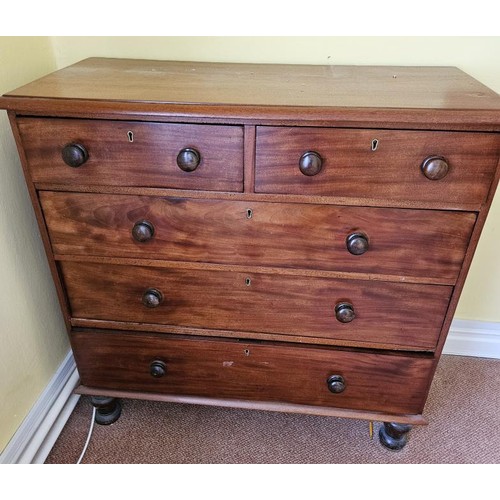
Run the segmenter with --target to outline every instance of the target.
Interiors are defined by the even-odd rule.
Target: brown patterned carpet
[[[381,447],[377,435],[379,424],[375,423],[374,440],[369,439],[367,422],[354,420],[280,413],[129,400],[123,400],[122,417],[112,426],[95,426],[90,443],[82,463],[228,463],[307,463],[311,464],[330,463],[500,463],[500,360],[453,356],[443,356],[434,381],[424,414],[429,419],[429,425],[412,429],[407,447],[399,452],[391,452]],[[76,463],[83,448],[88,432],[92,410],[88,397],[82,397],[45,463]]]

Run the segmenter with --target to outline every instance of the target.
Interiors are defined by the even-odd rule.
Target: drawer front
[[[54,252],[60,254],[110,256],[247,265],[302,268],[347,272],[438,278],[447,283],[454,283],[459,271],[476,217],[473,213],[444,212],[424,210],[387,209],[211,200],[49,192],[41,192],[40,196]]]
[[[243,132],[240,126],[197,125],[91,120],[19,118],[18,123],[32,179],[37,183],[153,187],[231,191],[242,191],[243,171]],[[67,144],[77,144],[84,147],[89,157],[80,167],[67,166],[61,153]],[[199,153],[199,164],[193,171],[184,171],[179,167],[192,168],[196,165],[194,149]]]
[[[103,320],[223,330],[245,331],[340,340],[347,345],[353,342],[378,346],[388,344],[427,350],[434,350],[453,287],[354,280],[339,280],[283,275],[204,270],[161,268],[64,261],[60,262],[74,318]],[[344,319],[352,318],[350,307],[339,304],[351,304],[356,318],[349,322],[341,322],[337,317]],[[162,302],[156,307],[147,307],[142,300],[149,303]]]
[[[421,413],[425,399],[432,360],[427,358],[342,351],[326,348],[313,348],[202,339],[183,339],[147,334],[76,332],[72,334],[72,344],[83,385],[94,388],[234,399],[281,402],[405,414]],[[334,393],[329,390],[327,380],[333,375],[341,375],[345,386],[343,392]],[[154,361],[166,371],[163,376],[153,377],[150,372]],[[163,372],[158,368],[157,375]]]
[[[318,128],[258,127],[257,135],[255,184],[257,192],[330,196],[390,200],[394,202],[434,202],[445,203],[459,207],[465,204],[472,204],[479,208],[486,198],[500,154],[500,142],[498,134],[445,132],[338,129]],[[421,164],[430,156],[444,156],[449,168],[447,175],[438,180],[430,180],[422,173]],[[320,154],[323,166],[317,175],[304,175],[299,168],[301,156],[310,151]],[[310,155],[302,161],[307,171],[312,174],[319,161]]]

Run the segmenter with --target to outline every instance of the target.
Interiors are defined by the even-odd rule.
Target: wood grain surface
[[[235,126],[197,125],[79,120],[19,118],[18,123],[33,182],[54,182],[70,184],[158,187],[231,191],[243,191],[243,128]],[[72,169],[62,161],[61,151],[65,145],[74,142],[81,144],[87,149],[90,159],[80,167]],[[201,162],[198,168],[192,172],[183,172],[177,164],[177,156],[183,148],[194,148],[200,153]],[[133,142],[130,142],[128,132],[133,132]]]
[[[40,198],[54,251],[58,255],[74,255],[120,257],[244,265],[295,268],[433,278],[445,284],[453,284],[459,272],[476,216],[472,213],[420,210],[406,210],[295,204],[178,198],[49,192],[40,192]],[[362,255],[353,255],[347,250],[346,237],[356,232],[366,233],[370,248]],[[154,234],[150,241],[138,242],[131,236],[134,223],[148,220],[154,226]]]
[[[175,103],[277,106],[346,107],[377,107],[439,109],[489,109],[500,110],[497,94],[458,69],[451,67],[355,66],[327,65],[243,64],[89,58],[9,93],[8,96],[39,97],[54,99],[83,99],[105,101],[141,101]]]
[[[350,341],[405,345],[434,350],[452,289],[444,286],[358,281],[217,271],[172,269],[62,261],[60,265],[70,300],[73,318],[112,320],[142,324],[147,323],[224,330],[241,330],[303,336],[305,342],[309,336],[341,339],[348,345]],[[335,317],[335,305],[340,302],[351,302],[356,312],[356,319],[350,323],[341,323]],[[158,289],[165,299],[156,309],[145,307],[142,302],[143,293],[150,288]]]
[[[291,194],[359,197],[361,204],[364,197],[425,202],[434,201],[475,204],[478,210],[486,198],[500,153],[500,140],[498,134],[473,134],[445,132],[399,131],[280,127],[257,127],[256,162],[255,184],[256,192]],[[435,181],[427,179],[421,171],[421,163],[432,154],[445,157],[451,169],[445,178]],[[319,174],[311,177],[302,174],[299,168],[299,160],[306,151],[314,151],[320,154],[323,160],[323,168]],[[377,150],[372,151],[372,140],[378,140]]]
[[[426,396],[427,372],[432,362],[431,358],[377,354],[327,348],[310,348],[299,346],[265,344],[207,339],[182,339],[148,334],[81,332],[74,332],[71,338],[80,373],[82,384],[96,388],[212,397],[293,403],[396,413],[421,413]],[[345,380],[346,387],[343,393],[335,394],[329,391],[326,381],[332,374],[340,374]],[[150,364],[156,360],[166,364],[166,375],[157,379],[150,375]]]

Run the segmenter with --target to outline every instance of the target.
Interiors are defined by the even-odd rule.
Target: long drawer
[[[148,329],[147,324],[155,324],[207,329],[234,331],[259,332],[274,334],[340,340],[346,345],[364,343],[370,346],[390,345],[425,350],[434,350],[452,290],[452,286],[422,285],[354,280],[336,280],[324,278],[270,274],[102,264],[98,263],[63,261],[60,264],[69,299],[73,318],[127,322],[142,324]]]
[[[397,209],[342,207],[301,204],[232,201],[208,199],[164,198],[156,197],[48,192],[41,192],[40,197],[54,252],[58,254],[107,256],[245,265],[311,269],[345,272],[394,275],[410,277],[431,278],[453,285],[458,275],[476,217],[474,213]]]
[[[499,134],[477,133],[341,129],[309,127],[257,127],[255,186],[256,192],[379,199],[395,202],[412,202],[416,204],[430,202],[454,206],[473,205],[479,208],[486,198],[500,154]],[[430,179],[424,175],[422,166],[434,178]],[[433,163],[425,160],[438,157]],[[313,175],[321,165],[319,173]],[[439,158],[447,164],[447,169]]]
[[[18,124],[32,180],[36,183],[52,183],[76,185],[100,185],[146,187],[158,187],[202,190],[242,191],[243,173],[243,128],[238,126],[230,126],[94,120],[34,118],[18,118]],[[67,146],[66,155],[75,166],[69,166],[63,159],[63,152]],[[80,167],[76,165],[84,159]]]
[[[404,414],[421,413],[425,399],[432,360],[426,357],[380,354],[266,343],[251,343],[195,338],[189,339],[140,333],[98,332],[81,331],[72,333],[71,337],[82,384],[91,388],[202,396],[207,397],[282,402]],[[333,389],[341,392],[331,392],[328,381]]]

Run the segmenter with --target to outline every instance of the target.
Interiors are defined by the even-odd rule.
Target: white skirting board
[[[448,354],[478,357],[493,358],[500,359],[500,323],[455,319],[452,323],[444,348],[443,353]]]
[[[44,462],[73,410],[80,396],[72,393],[78,383],[79,377],[72,351],[69,352],[49,383],[0,456],[0,464],[39,464]]]
[[[3,452],[0,456],[0,463],[43,463],[46,458],[79,399],[78,395],[72,393],[78,383],[79,378],[72,352],[70,351],[50,382]],[[444,354],[494,358],[500,359],[500,323],[465,320],[455,319],[451,326],[444,350]]]

